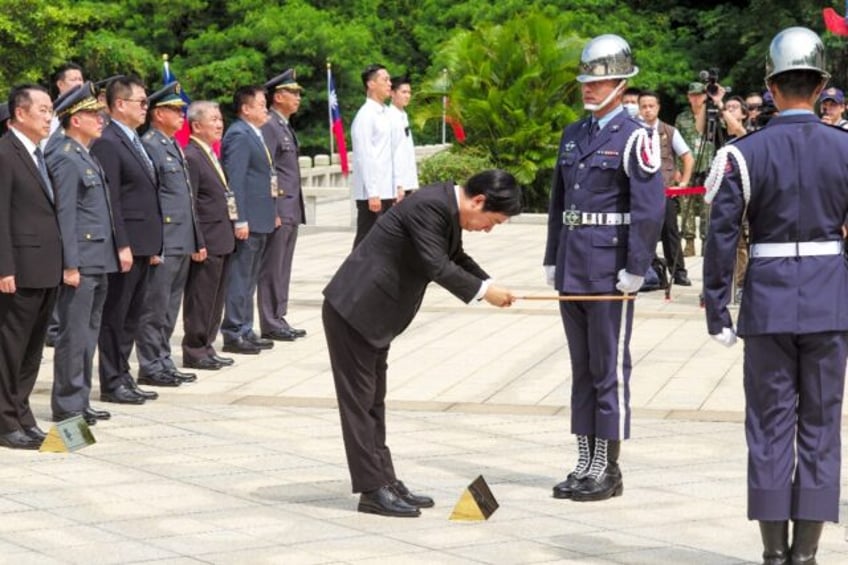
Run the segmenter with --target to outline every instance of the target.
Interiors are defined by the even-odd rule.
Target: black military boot
[[[759,524],[764,549],[763,554],[763,565],[789,565],[788,526],[788,521],[760,521]]]
[[[819,540],[823,529],[823,522],[802,520],[795,520],[793,530],[793,539],[791,551],[791,565],[816,565],[817,562],[815,557],[818,547]]]
[[[573,493],[579,485],[588,472],[590,467],[592,454],[594,447],[594,436],[577,435],[578,460],[574,470],[567,475],[566,479],[553,487],[553,497],[559,499],[570,499]]]
[[[577,489],[572,493],[572,501],[596,501],[605,500],[615,496],[620,496],[623,492],[623,486],[622,475],[618,463],[621,442],[617,440],[608,440],[596,437],[592,462],[588,474],[581,482]]]

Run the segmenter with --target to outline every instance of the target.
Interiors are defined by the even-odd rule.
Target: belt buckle
[[[563,212],[563,223],[571,228],[577,227],[582,225],[582,215],[580,211],[574,209],[570,209]]]

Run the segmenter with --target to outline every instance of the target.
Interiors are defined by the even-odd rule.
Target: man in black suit
[[[490,170],[475,175],[462,187],[446,182],[423,188],[388,210],[347,258],[324,290],[325,299],[322,314],[338,401],[345,447],[354,492],[361,492],[358,511],[390,516],[411,517],[420,515],[419,508],[433,506],[432,498],[413,495],[395,475],[389,449],[385,442],[385,404],[387,358],[391,341],[409,325],[421,304],[427,285],[434,281],[466,303],[483,299],[496,307],[510,306],[515,298],[510,291],[492,284],[490,277],[462,250],[462,230],[486,232],[520,212],[521,203],[520,190],[511,174],[498,170]]]
[[[22,449],[37,449],[46,435],[38,427],[29,405],[29,397],[36,380],[43,350],[47,323],[62,275],[62,258],[61,243],[54,205],[54,194],[39,143],[48,136],[53,106],[46,90],[37,85],[23,85],[13,88],[9,96],[9,132],[0,139],[0,264],[0,446]]]
[[[281,224],[275,210],[275,201],[278,195],[277,179],[271,154],[264,142],[260,128],[268,118],[265,91],[261,86],[243,86],[234,93],[234,108],[239,118],[229,127],[222,141],[222,163],[230,188],[236,197],[238,217],[234,225],[236,248],[232,261],[230,277],[225,303],[225,314],[221,329],[223,335],[225,352],[252,354],[273,347],[274,342],[260,337],[253,330],[254,300],[261,263],[269,235]]]
[[[129,370],[129,359],[145,296],[151,258],[161,253],[163,241],[156,175],[153,164],[143,147],[136,130],[145,120],[148,103],[143,83],[136,78],[123,76],[113,79],[107,86],[106,97],[111,119],[109,125],[104,128],[102,136],[93,143],[91,152],[102,164],[109,186],[117,244],[121,254],[132,254],[133,266],[127,273],[110,273],[108,287],[98,344],[99,348],[99,375],[102,401],[126,404],[140,404],[158,397],[157,392],[139,389]]]
[[[280,224],[269,237],[260,271],[258,285],[258,305],[261,337],[279,341],[290,341],[306,335],[306,330],[291,327],[286,320],[292,264],[299,225],[304,223],[304,207],[298,158],[298,141],[289,119],[300,107],[302,87],[296,82],[295,70],[289,69],[264,84],[271,99],[270,118],[261,128],[266,143],[273,157],[276,175],[281,194],[276,198],[276,212]]]
[[[195,101],[188,107],[188,118],[192,133],[189,144],[185,147],[191,186],[194,193],[197,217],[206,245],[207,254],[204,261],[193,255],[186,284],[183,305],[184,337],[182,343],[184,367],[205,370],[216,370],[233,364],[233,359],[216,355],[214,344],[222,317],[228,277],[229,263],[235,244],[232,221],[238,218],[234,196],[229,190],[222,166],[212,148],[223,137],[224,123],[218,104],[210,101]]]

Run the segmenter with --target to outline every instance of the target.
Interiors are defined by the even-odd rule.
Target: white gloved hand
[[[712,334],[709,336],[719,343],[727,347],[731,347],[736,343],[737,339],[735,332],[732,328],[728,327],[723,327],[721,334]]]
[[[555,288],[555,265],[544,265],[543,267],[545,275],[546,284],[554,288]]]
[[[628,294],[637,292],[642,286],[644,282],[644,277],[628,273],[625,269],[621,269],[618,273],[618,280],[616,287],[620,292]]]

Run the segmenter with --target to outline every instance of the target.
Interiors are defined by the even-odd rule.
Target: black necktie
[[[40,147],[36,147],[34,154],[35,154],[38,169],[46,188],[46,191],[51,202],[54,202],[54,194],[44,158]]]
[[[589,137],[590,141],[595,139],[597,136],[600,130],[599,123],[597,120],[593,120],[590,127],[589,133]]]

